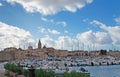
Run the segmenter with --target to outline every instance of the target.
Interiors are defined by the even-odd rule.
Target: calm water
[[[86,67],[87,71],[88,69],[92,77],[120,77],[120,65],[113,65],[109,66],[98,66],[90,67]]]
[[[91,77],[120,77],[120,65],[112,65],[108,66],[89,66],[83,67],[90,72]],[[75,69],[80,69],[77,67],[75,67]]]

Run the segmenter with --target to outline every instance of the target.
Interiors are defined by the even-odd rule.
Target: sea
[[[120,65],[111,65],[107,66],[84,66],[78,67],[74,67],[75,70],[77,70],[81,68],[84,68],[90,72],[90,77],[120,77]]]
[[[90,77],[120,77],[120,65],[109,65],[107,66],[83,66],[75,67],[71,67],[72,70],[81,70],[79,69],[84,68],[89,71],[87,72],[90,72]],[[6,63],[0,63],[0,71],[4,71],[5,69],[4,68],[4,64]]]

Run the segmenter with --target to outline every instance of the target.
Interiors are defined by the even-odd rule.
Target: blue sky
[[[64,49],[73,49],[75,50],[79,48],[84,49],[90,50],[92,50],[94,46],[94,49],[112,49],[111,45],[112,46],[113,46],[117,49],[119,49],[120,39],[119,33],[120,31],[120,1],[118,0],[67,0],[50,0],[52,1],[46,0],[28,0],[30,1],[24,0],[1,0],[0,3],[0,27],[1,25],[0,32],[0,39],[4,44],[0,46],[2,48],[1,49],[12,46],[17,47],[25,45],[29,43],[35,47],[38,40],[39,38],[42,42],[44,46],[45,45],[49,47],[53,47],[57,49],[62,49],[64,45]],[[83,43],[85,47],[83,48]]]

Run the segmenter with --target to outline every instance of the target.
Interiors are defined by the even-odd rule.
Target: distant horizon
[[[76,50],[80,49],[89,50],[93,48],[100,50],[99,49],[111,50],[115,48],[115,49],[120,50],[120,4],[119,6],[120,1],[118,0],[115,1],[111,0],[112,1],[106,0],[70,0],[72,1],[66,0],[50,0],[52,1],[46,0],[31,0],[27,1],[23,0],[1,0],[0,3],[0,50],[1,50],[8,47],[14,47],[18,48],[20,46],[23,48],[29,45],[29,43],[35,47],[37,46],[37,43],[39,39],[41,40],[42,44],[42,45],[46,45],[48,47],[52,47],[56,49],[71,50],[73,49]]]

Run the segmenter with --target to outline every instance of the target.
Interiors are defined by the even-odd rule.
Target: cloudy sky
[[[0,50],[1,50],[7,47],[16,47],[27,48],[28,45],[32,45],[35,48],[38,41],[40,39],[42,43],[42,45],[46,45],[48,47],[53,47],[57,49],[63,49],[74,50],[83,49],[87,50],[106,49],[120,49],[120,1],[118,0],[0,0]]]

